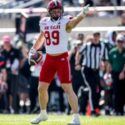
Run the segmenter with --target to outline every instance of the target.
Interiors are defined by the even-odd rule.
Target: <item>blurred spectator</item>
[[[39,109],[38,105],[37,107],[38,99],[38,94],[37,90],[38,86],[38,81],[39,77],[38,79],[39,75],[40,69],[41,64],[36,64],[38,65],[32,66],[30,68],[31,72],[31,76],[29,80],[31,81],[29,81],[30,85],[29,88],[29,92],[30,104],[31,102],[30,107],[30,113],[34,113],[38,111]]]
[[[74,91],[76,94],[77,95],[79,95],[79,112],[84,115],[85,115],[86,109],[85,111],[86,107],[87,103],[86,105],[88,99],[86,100],[85,92],[83,95],[84,88],[86,88],[86,86],[82,77],[81,73],[81,69],[80,67],[77,71],[75,68],[75,60],[76,54],[77,52],[84,43],[84,35],[83,33],[79,33],[77,36],[77,39],[72,41],[70,41],[74,44],[71,46],[73,46],[71,50],[69,51],[70,63],[71,69],[72,79],[72,83]],[[83,56],[80,61],[80,65],[82,65],[82,62]]]
[[[24,44],[23,43],[21,47],[20,45],[20,51],[22,52],[22,56],[23,56],[21,60],[20,61],[19,73],[18,78],[18,82],[19,90],[18,88],[19,99],[20,109],[20,113],[24,113],[29,112],[30,103],[29,96],[29,87],[30,71],[30,67],[28,62],[27,57],[28,50]]]
[[[119,26],[125,26],[125,13],[124,11],[121,15],[121,24],[120,22]]]
[[[71,72],[72,76],[73,88],[75,93],[78,94],[78,90],[81,85],[83,81],[81,75],[81,73],[80,68],[78,72],[75,68],[75,59],[76,53],[78,50],[83,44],[84,38],[84,34],[80,33],[79,33],[77,37],[77,39],[72,41],[73,45],[71,46],[73,46],[71,50],[69,52],[69,58],[70,56],[69,60],[70,58]]]
[[[109,56],[109,60],[110,64],[108,70],[109,70],[108,73],[111,69],[112,73],[113,85],[113,93],[114,107],[116,115],[123,115],[124,113],[124,108],[123,110],[125,103],[125,83],[124,85],[125,81],[125,50],[124,46],[125,40],[124,36],[122,34],[118,34],[117,38],[116,39],[117,42],[116,47],[111,50]]]
[[[0,113],[7,112],[7,106],[8,104],[7,97],[6,93],[8,88],[7,83],[7,76],[6,67],[5,69],[6,62],[4,57],[1,52],[2,48],[1,46],[0,51]]]
[[[104,42],[109,52],[113,47],[117,46],[116,45],[116,38],[117,34],[116,31],[110,31],[106,33],[106,41]]]
[[[111,115],[111,113],[113,110],[112,95],[112,78],[111,73],[105,73],[105,71],[103,75],[100,83],[102,88],[102,92],[104,92],[104,95],[102,96],[104,100],[103,99],[104,103],[102,105],[103,110],[104,108],[105,114],[106,115]]]
[[[100,74],[100,84],[102,89],[102,93],[104,90],[104,96],[102,97],[104,100],[104,105],[102,104],[104,107],[103,106],[106,115],[111,115],[111,112],[113,108],[112,97],[112,82],[111,73],[106,73],[106,68],[108,67],[104,67],[106,66],[102,63],[101,65]],[[108,56],[110,51],[113,47],[117,46],[116,45],[116,38],[117,34],[116,31],[108,31],[105,36],[106,36],[106,40],[103,41],[108,51]]]
[[[18,93],[17,95],[18,91],[18,81],[19,65],[21,57],[21,55],[20,51],[14,48],[11,43],[11,37],[9,35],[5,35],[5,37],[4,35],[2,39],[3,43],[3,48],[2,53],[5,58],[6,63],[7,75],[8,93],[7,91],[9,98],[9,108],[11,113],[18,112]]]

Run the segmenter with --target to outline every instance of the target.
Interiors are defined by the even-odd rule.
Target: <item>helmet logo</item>
[[[54,0],[55,5],[57,6],[57,0]]]

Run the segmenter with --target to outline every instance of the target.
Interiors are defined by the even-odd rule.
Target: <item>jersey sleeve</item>
[[[74,17],[70,15],[68,15],[64,17],[65,19],[65,23],[67,23]]]
[[[39,22],[40,31],[43,31],[43,24],[42,26],[43,21],[42,18]]]
[[[40,31],[43,31],[44,29],[44,25],[48,19],[48,17],[44,17],[39,21]]]

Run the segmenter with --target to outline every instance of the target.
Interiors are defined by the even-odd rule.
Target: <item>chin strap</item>
[[[60,20],[62,16],[57,19],[51,18],[51,19],[53,22],[56,21]]]

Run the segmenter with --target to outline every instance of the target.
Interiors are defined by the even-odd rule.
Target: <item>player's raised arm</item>
[[[72,20],[68,22],[66,26],[66,30],[67,32],[71,32],[71,30],[75,27],[76,27],[77,24],[88,14],[89,10],[89,4],[84,7],[83,8],[81,12],[76,16],[72,19],[70,19]]]

